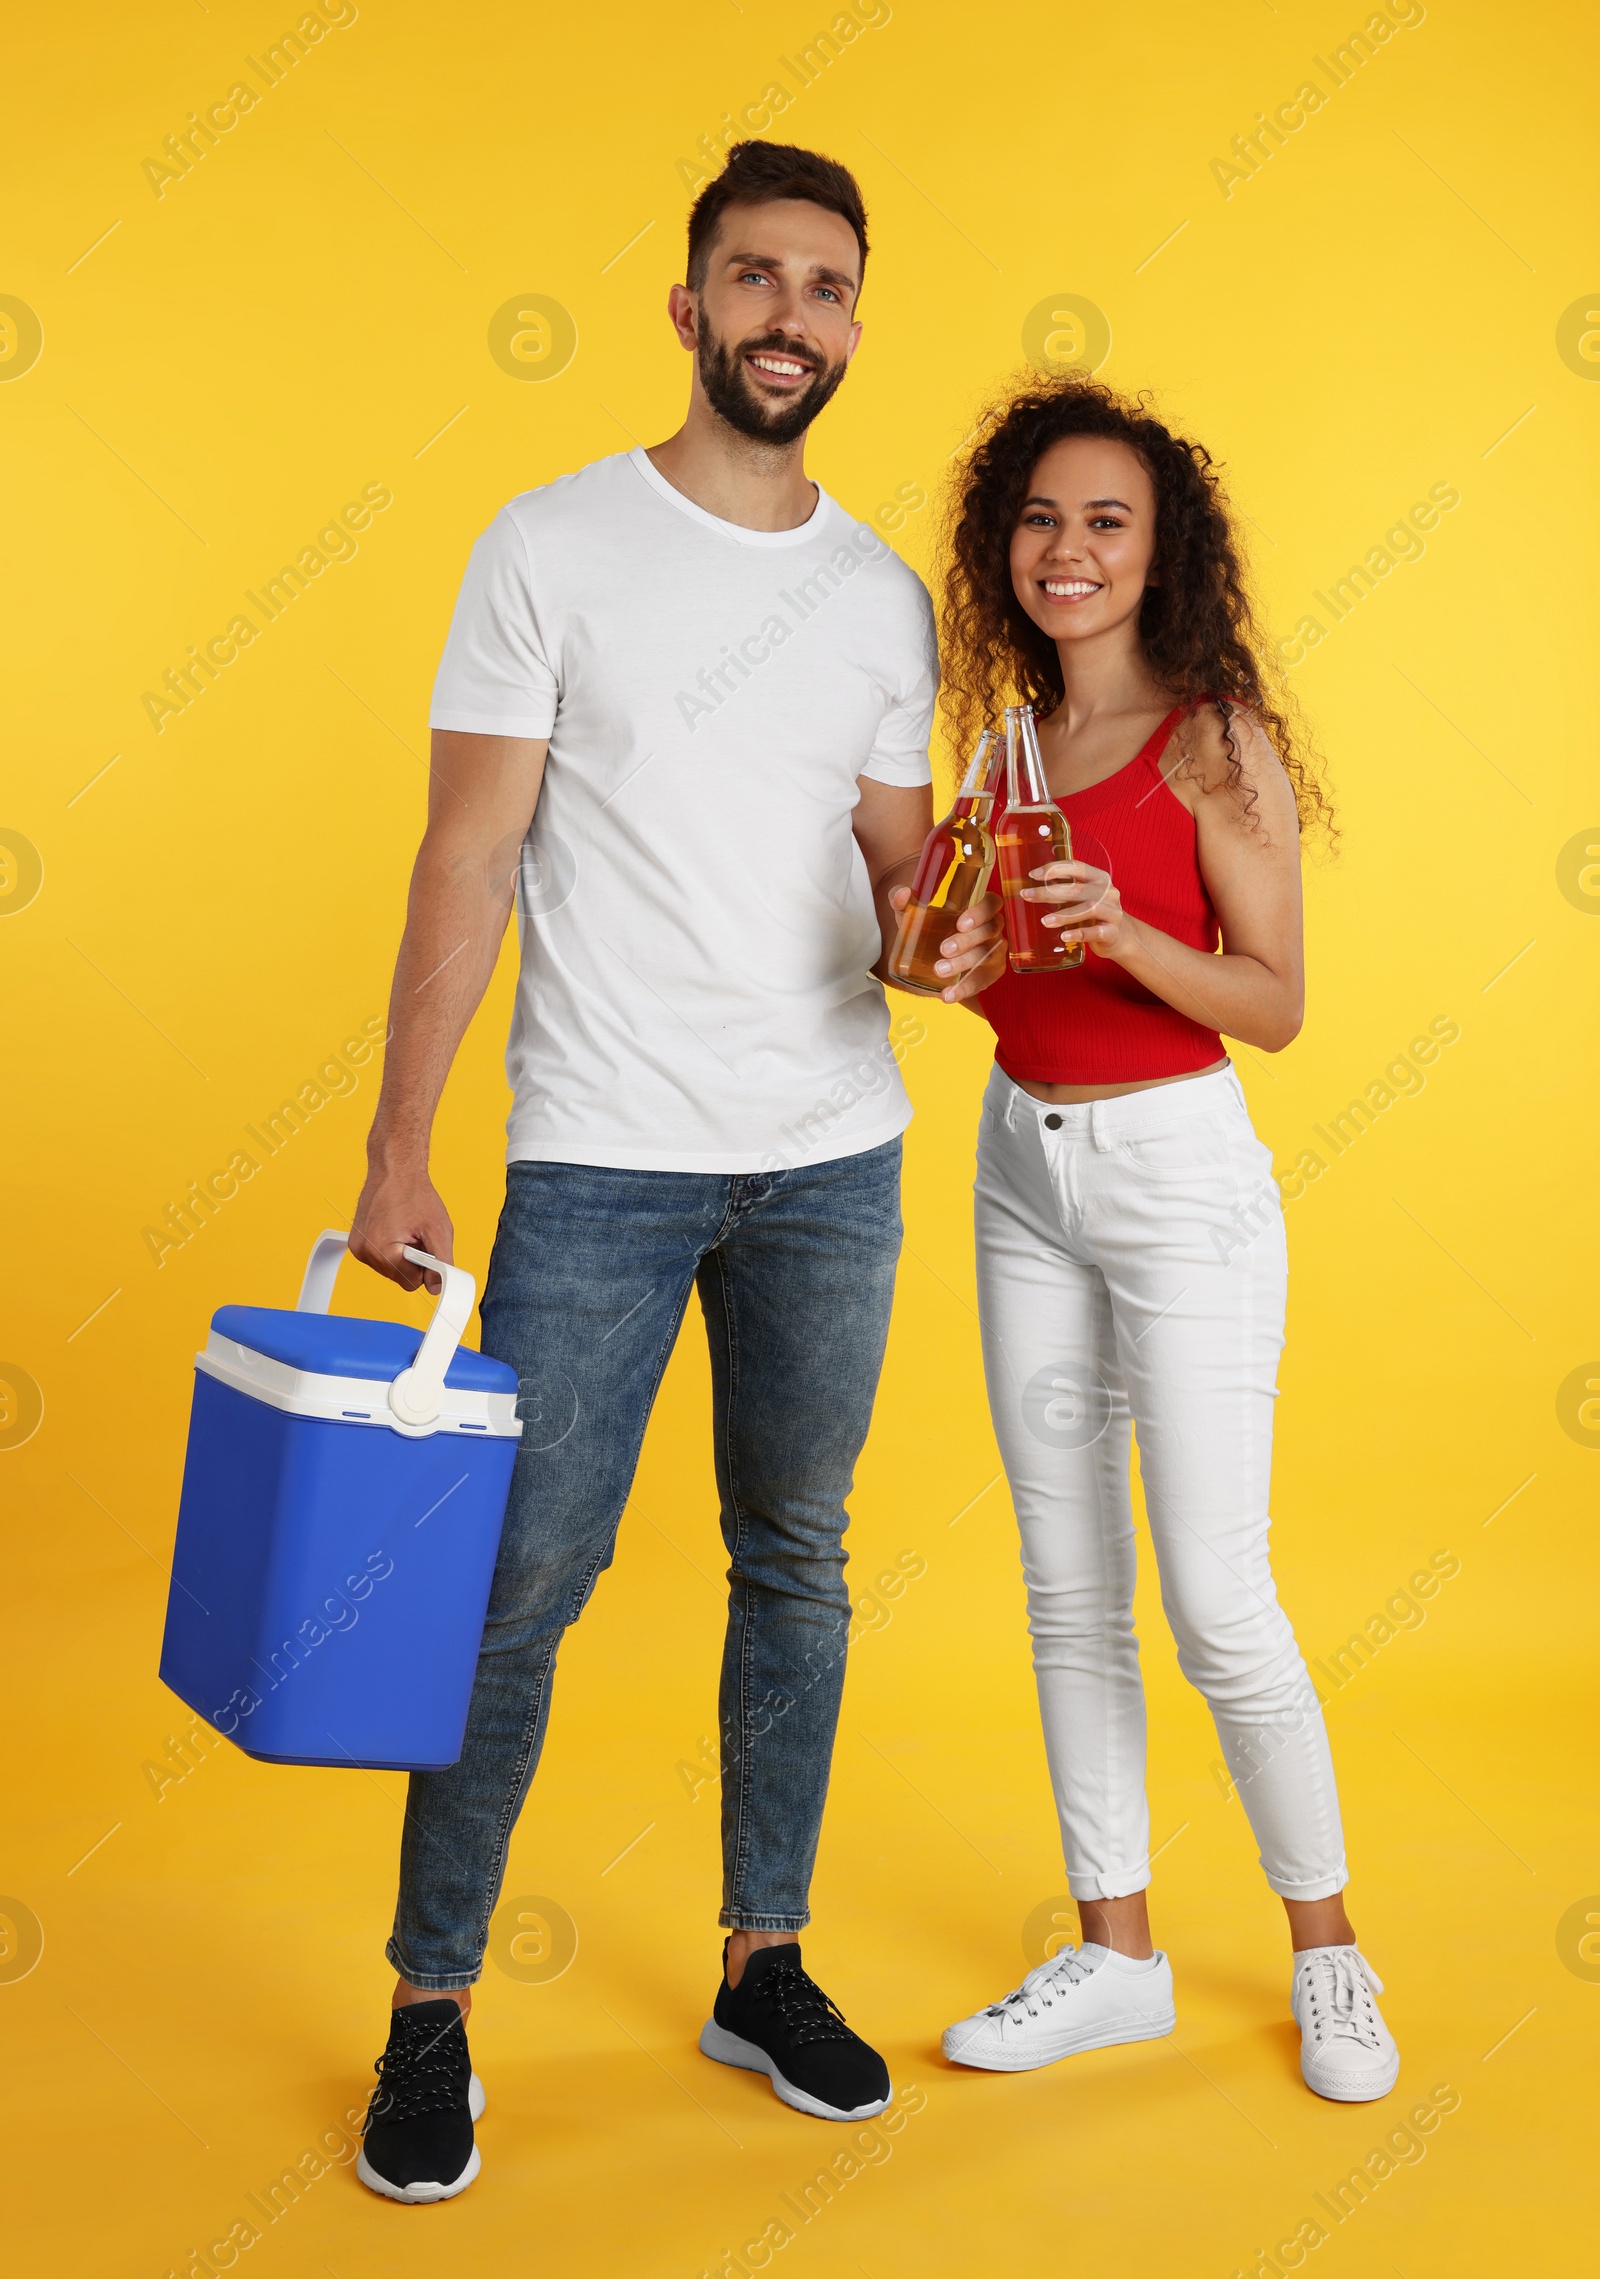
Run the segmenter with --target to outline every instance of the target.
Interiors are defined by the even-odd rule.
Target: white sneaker
[[[1298,1951],[1295,1956],[1290,2009],[1302,2032],[1301,2070],[1308,2087],[1325,2098],[1353,2103],[1384,2097],[1396,2084],[1400,2062],[1398,2049],[1372,1997],[1383,1990],[1383,1984],[1353,1945],[1332,1945]]]
[[[1172,2032],[1176,2024],[1170,1963],[1164,1952],[1138,1962],[1088,1941],[1081,1948],[1066,1947],[1034,1970],[1004,2000],[947,2028],[941,2040],[944,2057],[956,2063],[996,2071],[1023,2071],[1047,2065],[1077,2051],[1156,2038]]]

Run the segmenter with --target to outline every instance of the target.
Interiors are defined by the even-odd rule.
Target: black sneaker
[[[863,2120],[884,2111],[893,2094],[884,2060],[848,2027],[837,2007],[804,1971],[798,1943],[756,1949],[749,1955],[737,1989],[723,1982],[698,2044],[703,2054],[721,2063],[767,2074],[778,2097],[793,2108],[818,2117],[846,2121]]]
[[[459,2195],[477,2177],[481,2164],[472,2126],[486,2107],[482,2084],[472,2071],[464,2023],[458,2002],[448,1997],[394,2008],[385,2055],[374,2066],[380,2078],[368,2108],[356,2174],[372,2190],[408,2205],[433,2202]]]

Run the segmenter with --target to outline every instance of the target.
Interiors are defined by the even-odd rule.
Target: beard
[[[831,367],[781,335],[762,336],[730,348],[715,338],[702,320],[697,348],[697,366],[704,393],[713,410],[739,433],[753,441],[778,447],[796,442],[831,399],[846,372],[846,359]],[[771,405],[757,394],[745,370],[743,358],[753,352],[769,352],[812,366],[814,378],[798,395]]]

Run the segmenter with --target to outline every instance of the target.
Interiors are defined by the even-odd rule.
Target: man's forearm
[[[413,870],[406,921],[391,991],[388,1041],[380,1096],[368,1142],[368,1161],[375,1165],[410,1161],[426,1165],[433,1120],[455,1055],[493,974],[511,905],[510,881],[501,894],[479,865],[434,851],[425,842]]]
[[[880,932],[880,956],[871,969],[874,976],[889,987],[901,987],[889,973],[888,962],[898,935],[899,915],[890,898],[896,888],[910,885],[916,869],[920,849],[905,854],[886,868],[873,882],[874,905]]]
[[[544,741],[434,729],[431,746],[429,820],[411,877],[406,920],[392,986],[384,1075],[368,1145],[368,1170],[350,1235],[352,1254],[407,1289],[416,1288],[423,1274],[403,1256],[408,1245],[450,1262],[454,1236],[446,1206],[430,1181],[428,1162],[432,1124],[455,1054],[492,975],[512,903],[517,869],[539,796],[547,747]]]

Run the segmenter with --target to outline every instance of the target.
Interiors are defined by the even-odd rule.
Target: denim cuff
[[[1337,1896],[1346,1888],[1349,1880],[1343,1861],[1333,1874],[1302,1882],[1294,1882],[1266,1871],[1266,1880],[1271,1890],[1282,1899],[1300,1902],[1313,1902]]]
[[[1076,1875],[1069,1870],[1067,1878],[1069,1891],[1075,1901],[1110,1901],[1138,1894],[1149,1888],[1152,1879],[1150,1867],[1147,1861],[1140,1866],[1119,1872],[1109,1871],[1100,1875]]]
[[[386,1959],[407,1984],[432,1993],[450,1993],[463,1991],[475,1985],[481,1974],[481,1967],[468,1973],[416,1971],[407,1964],[392,1936],[385,1948]]]

